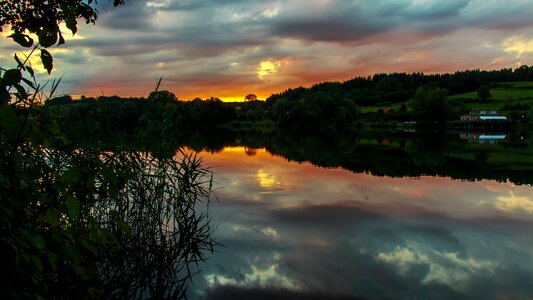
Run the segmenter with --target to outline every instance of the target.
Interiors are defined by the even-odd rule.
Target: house
[[[499,113],[499,111],[495,109],[472,109],[469,114],[460,116],[460,121],[470,123],[475,123],[479,122],[486,123],[493,123],[510,122],[507,116]]]
[[[497,132],[460,132],[460,138],[463,140],[467,140],[469,143],[474,144],[497,144],[499,141],[504,140],[508,138],[508,134],[507,133]]]

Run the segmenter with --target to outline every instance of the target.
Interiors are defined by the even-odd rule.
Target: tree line
[[[272,95],[265,100],[268,102],[273,103],[280,99],[298,99],[310,93],[319,93],[338,94],[351,99],[358,105],[373,105],[383,103],[397,103],[407,101],[415,94],[419,87],[447,89],[449,96],[477,90],[494,82],[510,82],[533,81],[533,67],[523,65],[513,70],[509,68],[491,71],[479,70],[472,70],[458,71],[454,73],[439,74],[407,73],[392,73],[388,74],[382,73],[366,77],[358,77],[342,82],[326,82],[317,84],[307,88],[302,87],[294,88]]]
[[[252,94],[247,95],[243,103],[227,103],[217,98],[212,97],[205,99],[196,98],[190,101],[179,100],[173,93],[165,90],[152,92],[148,97],[122,98],[118,96],[83,97],[75,100],[68,95],[54,98],[46,101],[42,109],[51,113],[46,115],[57,119],[58,123],[68,130],[79,130],[96,133],[106,131],[120,132],[130,134],[145,134],[149,136],[165,132],[175,134],[186,134],[193,131],[206,131],[229,124],[236,124],[241,128],[250,122],[272,122],[275,130],[288,134],[329,134],[341,131],[359,131],[362,122],[386,119],[400,122],[414,120],[433,122],[457,119],[459,115],[466,113],[464,100],[458,99],[450,100],[447,96],[470,91],[477,91],[481,100],[491,96],[486,86],[491,82],[509,82],[531,80],[533,75],[533,67],[523,66],[516,69],[504,69],[496,71],[462,71],[451,74],[394,73],[388,74],[377,74],[371,77],[359,77],[343,82],[325,82],[306,88],[301,87],[287,90],[281,93],[272,95],[264,101],[260,101]],[[382,114],[361,114],[361,106],[400,102],[401,106],[397,111],[386,116]]]

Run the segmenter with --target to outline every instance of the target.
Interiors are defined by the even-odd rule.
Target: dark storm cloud
[[[382,35],[404,29],[407,35],[423,32],[426,39],[433,35],[440,36],[467,26],[492,29],[521,28],[531,26],[531,8],[522,4],[505,5],[500,0],[485,6],[479,2],[463,0],[443,1],[419,1],[409,2],[393,0],[387,1],[325,1],[313,7],[314,1],[225,1],[206,0],[202,1],[153,1],[149,7],[145,1],[129,1],[126,6],[118,8],[109,8],[109,3],[103,8],[98,25],[110,29],[126,31],[116,36],[105,36],[107,46],[119,49],[102,51],[102,55],[118,55],[122,53],[135,54],[144,51],[149,52],[164,48],[179,47],[190,49],[189,55],[215,56],[229,51],[261,46],[274,45],[284,38],[313,42],[335,42],[342,43],[376,39]],[[169,13],[181,13],[174,17],[184,21],[171,28],[160,28],[152,25],[159,17],[159,11]],[[400,35],[394,38],[385,37],[383,41],[403,40]],[[264,11],[275,8],[267,18]],[[90,39],[95,47],[103,43]],[[130,48],[123,50],[125,42]],[[131,36],[128,32],[136,33]]]
[[[223,5],[234,4],[240,4],[257,2],[258,1],[242,0],[177,0],[175,1],[171,1],[168,5],[163,7],[163,9],[168,10],[179,10],[188,11],[205,9],[206,7],[210,7]]]
[[[156,74],[181,80],[188,84],[186,97],[207,96],[200,93],[205,85],[225,93],[231,80],[245,80],[235,96],[249,89],[262,97],[299,85],[307,86],[321,81],[346,80],[354,76],[385,72],[447,72],[470,68],[499,68],[531,63],[531,49],[517,53],[502,46],[506,39],[513,37],[529,42],[533,27],[533,6],[529,0],[507,1],[457,0],[443,1],[421,0],[375,0],[165,0],[143,1],[131,0],[116,9],[110,1],[98,1],[99,16],[96,25],[80,25],[79,35],[86,39],[72,40],[66,34],[67,42],[62,48],[73,51],[58,58],[55,65],[67,74],[78,72],[79,64],[92,64],[84,77],[77,73],[78,82],[103,82],[88,77],[95,76],[112,80],[124,77],[116,71],[108,75],[107,68],[122,69],[125,75],[135,74],[137,83],[143,80],[151,82]],[[261,62],[268,62],[277,67],[271,76],[257,77]],[[1,43],[0,48],[3,61],[17,48],[11,43]],[[123,81],[117,84],[122,91],[140,90]],[[215,80],[206,75],[206,84],[198,74],[211,74],[223,77]],[[85,55],[68,56],[83,51]]]
[[[146,1],[127,1],[126,5],[117,7],[118,8],[112,7],[109,3],[103,2],[107,5],[98,9],[99,13],[98,26],[101,26],[115,29],[135,31],[135,30],[150,31],[151,29],[150,22],[156,12],[146,7]]]
[[[356,41],[371,37],[403,27],[416,27],[427,28],[428,24],[439,22],[443,19],[455,17],[470,1],[456,1],[433,3],[416,6],[405,2],[387,1],[369,3],[368,1],[332,1],[320,7],[320,12],[305,8],[306,3],[302,3],[302,11],[282,11],[280,15],[268,21],[273,35],[313,41],[340,42]],[[449,27],[444,24],[437,24],[443,30],[456,28],[458,24]]]
[[[457,16],[461,13],[461,11],[467,7],[472,1],[468,0],[449,0],[447,1],[426,1],[419,5],[415,5],[411,4],[409,8],[406,11],[406,16],[410,18],[415,18],[427,20],[430,20],[446,18]]]
[[[59,59],[65,62],[76,65],[81,65],[86,64],[90,60],[90,56],[87,54],[83,52],[70,53],[66,54],[66,53],[59,52],[55,54],[54,53],[54,58]]]
[[[330,20],[305,20],[307,19],[299,20],[289,19],[277,22],[272,27],[272,33],[277,36],[294,38],[299,39],[304,39],[314,41],[352,41],[361,39],[372,36],[375,34],[383,32],[388,28],[381,24],[374,24],[362,22],[348,22],[334,19]]]

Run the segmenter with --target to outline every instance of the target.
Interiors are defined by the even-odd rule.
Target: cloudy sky
[[[306,86],[323,81],[346,80],[356,76],[364,76],[382,72],[450,72],[463,69],[499,69],[533,64],[533,8],[531,0],[282,0],[160,0],[148,1],[132,0],[122,7],[114,8],[106,1],[99,1],[100,16],[96,25],[82,26],[76,36],[67,39],[67,44],[53,51],[56,59],[55,78],[64,75],[61,92],[91,95],[145,96],[154,88],[159,77],[163,77],[162,88],[172,91],[181,99],[215,96],[227,100],[240,100],[248,93],[256,93],[261,99],[290,87]],[[2,64],[11,63],[12,46],[3,38],[0,42],[0,59]]]

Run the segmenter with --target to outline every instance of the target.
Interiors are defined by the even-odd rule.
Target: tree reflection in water
[[[110,299],[157,298],[173,299],[185,297],[188,285],[193,275],[199,271],[199,264],[212,254],[216,243],[211,237],[210,219],[208,213],[212,176],[210,171],[202,168],[201,161],[195,154],[179,149],[174,157],[163,157],[141,152],[99,152],[99,159],[102,164],[96,177],[94,204],[87,217],[113,234],[116,247],[100,253],[97,259],[99,277],[103,285],[103,296]]]

